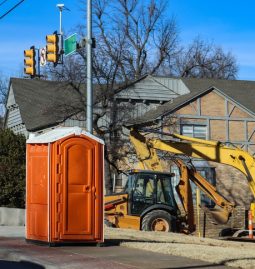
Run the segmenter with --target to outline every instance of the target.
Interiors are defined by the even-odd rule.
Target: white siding
[[[159,82],[161,84],[170,89],[172,89],[172,91],[179,95],[187,94],[191,92],[189,90],[186,86],[182,81],[181,79],[177,79],[162,77],[154,77],[154,80]]]
[[[62,124],[64,127],[73,127],[77,126],[80,127],[84,127],[86,126],[86,122],[85,121],[81,121],[76,119],[69,118],[71,119],[64,120],[66,121]]]
[[[168,101],[180,95],[185,94],[190,92],[188,89],[180,79],[177,79],[158,77],[149,76],[127,88],[123,90],[116,95],[116,98],[127,99],[151,100],[160,101]]]
[[[27,138],[28,134],[28,133],[22,120],[19,108],[15,101],[15,97],[14,97],[12,85],[11,85],[8,96],[7,103],[7,107],[6,105],[7,111],[7,116],[5,124],[5,128],[11,129],[14,133],[19,134],[24,134]]]
[[[11,129],[14,133],[19,134],[24,134],[27,138],[28,134],[28,133],[26,129],[24,123],[23,125],[19,109],[17,106],[16,108],[12,108],[8,109],[8,113],[7,115],[5,128]]]
[[[8,110],[8,116],[7,114],[6,124],[7,128],[11,128],[17,125],[22,124],[22,121],[20,113],[19,108],[15,107],[17,108],[7,108]]]
[[[7,108],[12,106],[15,105],[16,105],[15,98],[14,97],[12,85],[11,84],[10,88],[7,101]]]

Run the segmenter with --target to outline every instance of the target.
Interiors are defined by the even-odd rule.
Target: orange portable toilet
[[[26,211],[26,239],[28,240],[45,242],[51,244],[69,242],[103,242],[103,217],[104,161],[104,142],[95,136],[77,127],[58,128],[38,136],[30,136],[27,142]]]

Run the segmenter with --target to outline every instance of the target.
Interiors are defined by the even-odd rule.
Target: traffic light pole
[[[89,133],[93,133],[93,98],[92,77],[92,13],[91,0],[87,0],[87,99],[87,108],[86,106],[87,112],[87,130]]]
[[[40,49],[39,48],[35,50],[37,50],[37,59],[38,65],[37,63],[38,72],[38,76],[40,79]]]

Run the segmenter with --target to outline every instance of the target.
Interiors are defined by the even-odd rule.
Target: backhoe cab
[[[176,219],[180,213],[175,200],[171,181],[173,174],[142,170],[132,170],[129,174],[126,186],[123,193],[121,193],[114,195],[105,196],[105,202],[106,218],[117,227],[140,229],[150,231],[176,231]]]

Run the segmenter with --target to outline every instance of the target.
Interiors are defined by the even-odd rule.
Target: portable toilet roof
[[[77,136],[84,135],[104,145],[104,141],[90,133],[86,132],[86,131],[79,127],[60,127],[62,128],[57,128],[45,133],[37,135],[33,134],[30,134],[30,135],[26,142],[28,144],[35,144],[48,143],[52,143],[58,140],[71,136]]]

